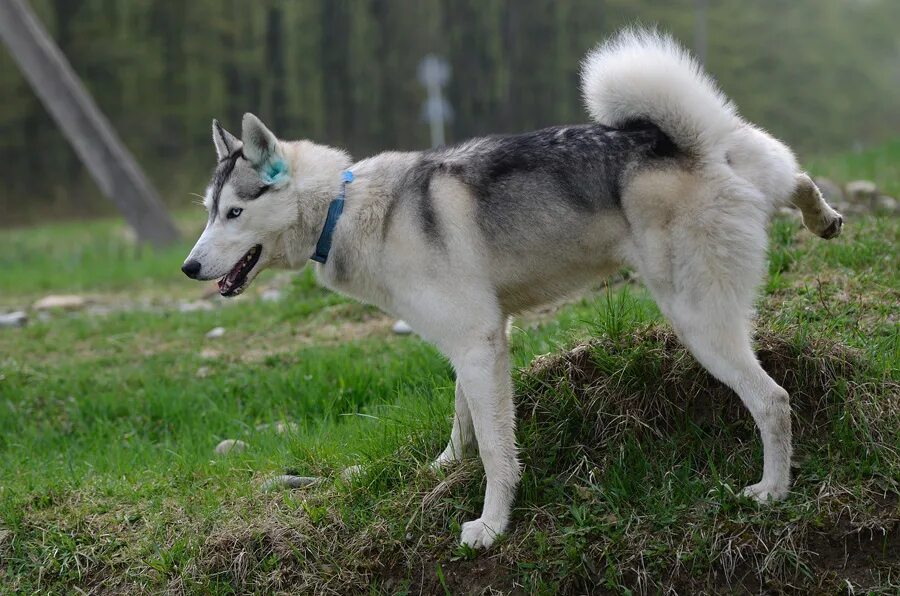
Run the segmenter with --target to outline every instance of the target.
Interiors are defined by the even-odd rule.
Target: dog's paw
[[[475,549],[489,548],[505,528],[505,524],[497,522],[485,521],[481,518],[462,524],[461,543]]]
[[[428,470],[432,473],[437,474],[444,471],[450,467],[454,462],[450,459],[445,459],[441,456],[440,456],[428,464]]]
[[[788,495],[788,490],[787,486],[779,486],[768,483],[760,482],[743,488],[742,495],[753,499],[758,502],[763,503],[778,501],[783,499]]]
[[[429,470],[434,473],[445,471],[460,461],[460,459],[456,454],[449,450],[445,450],[434,460],[428,465]]]
[[[843,225],[843,217],[839,214],[835,212],[834,217],[818,235],[824,239],[831,239],[840,235]]]
[[[831,239],[840,235],[843,225],[843,216],[839,213],[829,208],[827,213],[823,213],[819,215],[810,217],[804,214],[804,224],[811,232],[824,239]]]

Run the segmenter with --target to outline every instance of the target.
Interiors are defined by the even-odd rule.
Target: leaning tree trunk
[[[24,76],[65,135],[103,192],[117,207],[136,232],[139,239],[157,246],[164,246],[178,239],[178,233],[156,192],[131,155],[78,79],[67,60],[44,29],[24,0],[0,0],[0,38],[6,44]]]

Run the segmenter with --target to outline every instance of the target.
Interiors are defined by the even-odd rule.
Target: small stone
[[[210,367],[204,366],[200,366],[195,373],[198,378],[205,378],[210,375],[212,371]]]
[[[289,432],[296,432],[300,427],[294,422],[278,421],[274,423],[264,423],[256,426],[256,431],[259,432],[273,431],[277,434],[283,434]]]
[[[287,488],[292,489],[301,488],[313,485],[323,480],[317,477],[299,476],[285,474],[271,478],[262,483],[261,487],[262,491],[267,492],[283,488]]]
[[[884,214],[889,214],[896,213],[898,209],[898,201],[892,197],[884,195],[879,195],[875,201],[874,208],[877,213]]]
[[[412,333],[413,329],[406,322],[402,320],[398,320],[393,324],[392,330],[395,334],[402,335],[408,335]]]
[[[834,205],[845,200],[844,192],[839,185],[830,179],[823,177],[818,177],[814,179],[815,186],[817,186],[825,199],[829,204]]]
[[[874,182],[867,180],[856,180],[847,183],[845,189],[848,200],[855,203],[862,203],[867,205],[871,205],[877,195],[877,187]]]
[[[76,310],[84,307],[87,301],[84,297],[77,295],[49,295],[40,299],[33,304],[32,308],[37,311],[41,311],[57,309],[66,310]]]
[[[282,298],[282,292],[277,289],[266,289],[261,293],[260,298],[263,302],[279,302]]]
[[[115,235],[117,236],[127,244],[130,245],[136,245],[138,241],[137,235],[132,227],[127,225],[123,225],[115,231]]]
[[[234,453],[239,453],[244,451],[249,447],[244,441],[231,439],[227,439],[220,442],[215,449],[215,455],[224,456]]]
[[[212,329],[206,333],[206,339],[214,339],[222,337],[225,333],[225,328],[220,326]]]
[[[0,327],[22,327],[26,325],[28,320],[28,315],[23,311],[17,311],[0,315]]]
[[[179,304],[179,312],[186,313],[202,311],[208,311],[213,310],[214,306],[210,301],[184,301]]]
[[[848,203],[845,209],[840,210],[841,215],[864,215],[869,213],[870,209],[869,204],[853,203]]]
[[[350,481],[358,477],[362,474],[363,470],[363,466],[358,464],[347,467],[343,470],[341,474],[341,478],[345,481]]]
[[[209,360],[218,358],[220,355],[219,351],[208,348],[204,348],[200,353],[200,357],[203,359]]]

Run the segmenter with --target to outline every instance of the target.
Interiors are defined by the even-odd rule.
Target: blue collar
[[[310,258],[315,261],[323,264],[326,263],[332,244],[332,238],[334,230],[343,210],[345,199],[346,185],[354,180],[354,176],[351,171],[345,170],[342,174],[342,182],[340,191],[337,197],[331,201],[328,210],[325,223],[316,245],[315,252]]]

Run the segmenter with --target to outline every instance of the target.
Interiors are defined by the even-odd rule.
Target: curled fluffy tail
[[[641,29],[627,29],[600,45],[587,56],[582,64],[582,91],[589,113],[598,123],[613,127],[622,127],[630,121],[649,120],[667,134],[680,149],[700,157],[711,156],[721,141],[742,124],[733,104],[726,98],[698,63],[680,45],[667,35]]]

